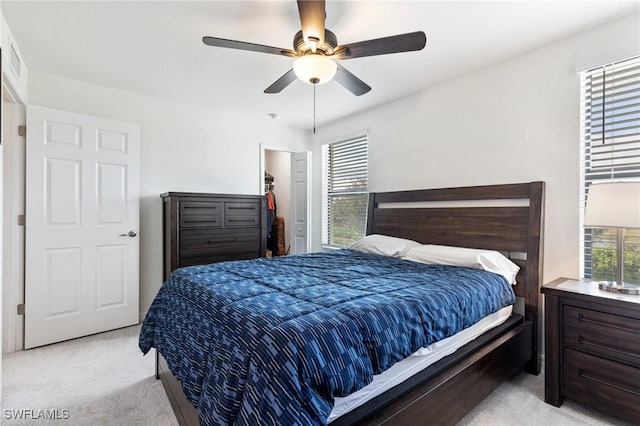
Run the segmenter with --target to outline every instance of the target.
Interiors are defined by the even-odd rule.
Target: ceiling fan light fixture
[[[308,54],[295,60],[293,66],[294,72],[299,79],[308,84],[324,84],[331,80],[335,75],[337,71],[337,65],[332,59],[320,54]]]

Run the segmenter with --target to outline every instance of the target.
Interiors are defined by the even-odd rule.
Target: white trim
[[[7,64],[9,69],[11,70],[16,81],[20,82],[22,78],[23,72],[22,73],[23,65],[23,61],[19,50],[15,42],[10,35],[8,38],[9,43],[7,55]],[[17,70],[14,63],[14,62],[14,57],[17,62]]]
[[[342,192],[330,191],[329,184],[329,153],[332,148],[337,145],[350,146],[348,157],[353,158],[355,152],[360,152],[354,150],[353,146],[356,145],[364,144],[364,154],[367,160],[366,169],[367,189],[369,185],[369,137],[368,133],[358,133],[351,137],[344,139],[337,139],[331,142],[320,145],[321,153],[321,240],[322,247],[337,246],[330,241],[332,233],[330,229],[331,218],[330,207],[330,195],[366,195],[369,190],[348,192]],[[363,237],[366,233],[366,203],[365,206],[365,222]]]
[[[613,63],[631,58],[640,55],[640,49],[637,43],[630,45],[623,48],[620,48],[603,53],[595,57],[592,57],[587,60],[576,63],[574,72],[579,73],[590,70],[594,68],[601,67],[604,65]]]
[[[2,80],[2,100],[11,103],[18,103],[22,104],[22,103],[18,98],[17,94],[11,85],[10,82],[5,81],[4,77]]]
[[[297,151],[292,148],[261,143],[260,144],[259,161],[260,161],[259,184],[258,194],[265,195],[264,184],[264,176],[266,169],[265,163],[267,150],[287,153],[291,154],[293,160],[293,154],[300,152],[307,152],[310,157],[312,152],[309,150]],[[307,196],[307,214],[306,221],[308,229],[307,232],[307,251],[310,251],[312,238],[311,219],[312,210],[311,209],[311,160],[307,160],[307,179],[308,183]],[[293,243],[293,239],[292,225],[290,220],[285,222],[285,236],[288,247],[291,247]],[[293,196],[290,196],[291,200],[293,200]]]
[[[2,51],[2,61],[3,65],[2,78],[3,82],[6,83],[6,88],[13,93],[13,98],[26,105],[28,96],[27,94],[28,70],[19,46],[18,46],[4,17],[0,12],[0,18],[2,22],[2,30],[0,35],[2,39],[0,44],[5,48]],[[11,58],[11,52],[15,52],[17,57],[20,62],[20,69],[15,71]]]
[[[17,125],[25,125],[25,106],[17,102],[11,102],[12,94],[4,92],[9,99],[2,101],[7,103],[3,111],[3,130],[5,138],[3,138],[5,184],[3,188],[4,205],[3,244],[3,256],[4,269],[2,277],[3,284],[2,289],[3,294],[2,301],[2,338],[3,342],[2,349],[4,353],[9,353],[22,350],[24,345],[24,316],[17,316],[16,309],[17,304],[24,303],[24,268],[25,264],[24,251],[24,227],[17,225],[17,216],[24,213],[25,181],[25,140],[17,134]]]
[[[296,151],[290,148],[285,147],[266,144],[261,143],[259,156],[260,160],[260,168],[258,194],[265,195],[264,186],[264,174],[266,170],[265,162],[266,156],[265,150],[282,152],[294,154]]]

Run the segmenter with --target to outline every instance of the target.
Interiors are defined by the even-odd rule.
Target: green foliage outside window
[[[592,240],[592,274],[591,278],[596,281],[616,281],[617,263],[616,234],[615,229],[593,229]],[[624,251],[624,281],[627,283],[633,283],[640,284],[640,230],[636,229],[627,229],[626,234]]]
[[[367,209],[368,196],[365,192],[364,194],[347,194],[330,196],[331,221],[330,226],[330,236],[332,245],[341,246],[345,247],[365,236],[366,215]]]

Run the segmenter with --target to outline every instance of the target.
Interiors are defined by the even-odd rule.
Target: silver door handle
[[[125,236],[132,237],[130,238],[136,237],[137,233],[135,231],[131,230],[126,234],[120,234],[121,237],[127,237]]]

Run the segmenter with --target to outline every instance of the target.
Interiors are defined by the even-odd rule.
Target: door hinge
[[[18,135],[22,137],[26,137],[26,132],[27,130],[25,125],[19,125],[18,128]]]
[[[25,216],[26,215],[18,215],[18,225],[21,226],[25,226],[26,221]]]
[[[23,303],[17,305],[17,314],[20,315],[24,315],[25,313],[25,304]]]

